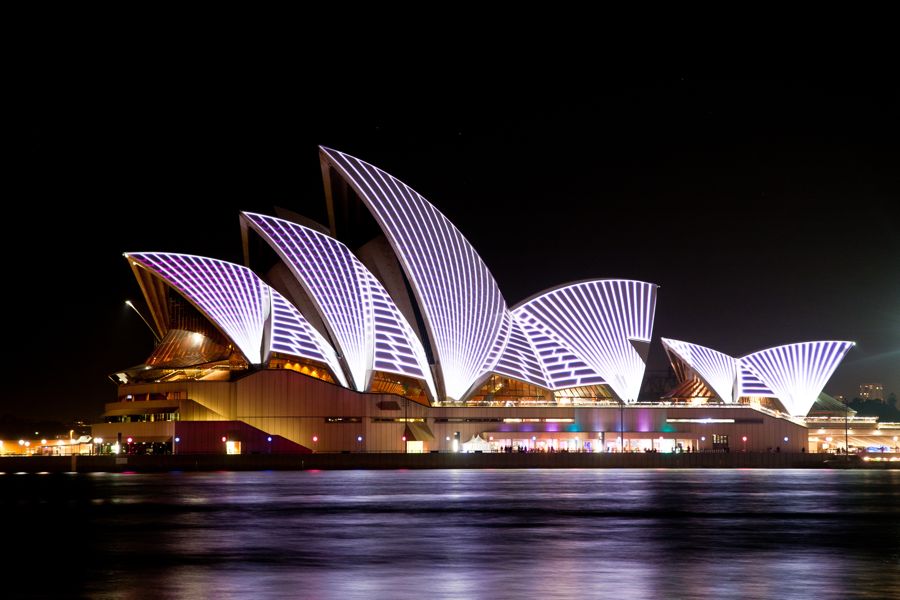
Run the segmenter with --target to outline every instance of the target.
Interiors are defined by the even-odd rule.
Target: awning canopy
[[[463,443],[463,452],[490,451],[491,447],[489,443],[478,435],[474,435],[469,441]]]

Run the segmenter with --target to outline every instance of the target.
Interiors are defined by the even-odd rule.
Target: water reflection
[[[0,476],[6,531],[26,531],[8,565],[44,564],[60,578],[14,580],[20,594],[132,597],[280,596],[329,598],[498,597],[671,597],[886,598],[900,590],[900,471],[754,470],[697,470],[501,470],[274,472]]]

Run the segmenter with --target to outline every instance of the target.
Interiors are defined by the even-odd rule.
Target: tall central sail
[[[331,149],[320,148],[322,158],[350,185],[372,214],[391,245],[403,268],[421,311],[443,380],[444,395],[449,399],[460,400],[485,375],[493,370],[500,355],[495,346],[504,347],[509,328],[504,326],[507,309],[505,301],[496,282],[483,261],[458,229],[439,211],[416,191],[387,173],[361,160]]]

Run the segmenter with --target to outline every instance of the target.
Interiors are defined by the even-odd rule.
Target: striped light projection
[[[814,341],[780,346],[760,351],[741,358],[741,363],[764,384],[771,389],[791,415],[805,417],[821,392],[825,384],[854,343],[847,341]]]
[[[747,396],[770,397],[776,397],[776,394],[766,385],[749,369],[743,364],[738,361],[740,369],[739,390],[739,397]]]
[[[563,286],[543,293],[523,303],[512,311],[515,318],[530,329],[531,341],[538,350],[545,368],[549,372],[553,388],[586,385],[590,382],[607,384],[622,401],[633,402],[637,400],[645,369],[644,358],[635,347],[650,343],[655,310],[657,285],[629,280],[593,280]],[[547,362],[553,356],[563,357],[560,362]],[[546,359],[542,351],[551,353]]]
[[[699,345],[672,339],[662,338],[663,345],[666,350],[681,360],[697,374],[720,398],[723,402],[731,403],[735,400],[734,393],[738,363],[736,359],[718,351]]]
[[[325,338],[316,330],[309,323],[295,307],[277,291],[271,288],[269,289],[272,300],[272,329],[269,350],[302,358],[311,359],[323,363],[328,366],[335,378],[342,385],[347,387],[348,383],[335,353]]]
[[[372,369],[424,380],[432,397],[436,397],[433,381],[424,350],[419,340],[382,285],[345,245],[326,235],[292,222],[260,214],[242,213],[242,217],[276,251],[309,296],[341,353],[349,371],[353,387],[359,391],[367,391]]]
[[[548,332],[538,319],[524,312],[516,311],[514,315],[514,320],[524,333],[533,346],[538,360],[543,368],[548,386],[552,390],[556,390],[604,384],[606,380]]]
[[[335,150],[320,148],[323,157],[352,187],[369,209],[393,248],[416,296],[442,374],[445,396],[460,401],[482,376],[493,370],[505,342],[497,342],[504,334],[506,304],[496,282],[485,264],[459,230],[427,200],[405,184],[374,166]]]
[[[543,366],[536,349],[518,320],[510,316],[509,320],[511,328],[507,345],[494,368],[495,372],[544,388],[550,387],[549,380]]]
[[[199,310],[230,339],[250,363],[259,365],[262,361],[262,347],[264,327],[270,313],[271,303],[268,286],[250,270],[242,266],[214,259],[190,255],[166,253],[126,253],[125,257],[134,264],[143,267],[158,276],[181,294]]]

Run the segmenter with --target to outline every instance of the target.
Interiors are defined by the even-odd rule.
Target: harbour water
[[[527,470],[278,471],[182,473],[0,474],[4,551],[3,597],[342,598],[900,598],[900,470],[677,470]]]

